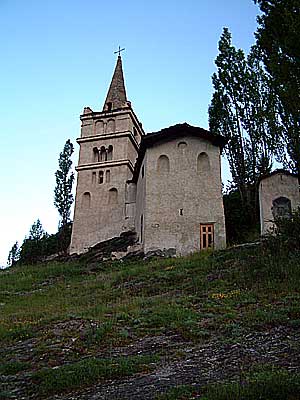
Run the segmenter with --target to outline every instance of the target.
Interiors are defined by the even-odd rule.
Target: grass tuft
[[[155,400],[185,400],[195,398],[194,396],[197,393],[194,387],[186,385],[182,385],[170,389],[170,390],[165,393],[159,394],[155,397]]]
[[[271,400],[295,400],[300,399],[300,374],[294,374],[287,371],[281,370],[274,371],[270,370],[255,373],[247,377],[243,383],[236,383],[212,385],[207,388],[205,396],[200,398],[203,400]]]
[[[18,361],[11,361],[9,362],[5,362],[1,364],[0,365],[0,375],[13,375],[21,371],[23,371],[27,369],[28,368],[28,364],[24,362]]]
[[[158,362],[159,356],[129,356],[125,357],[106,359],[90,358],[71,364],[66,365],[56,368],[41,370],[33,374],[33,379],[36,384],[36,390],[42,395],[47,395],[66,391],[91,384],[104,379],[110,379],[133,375],[138,372],[150,371],[154,363]]]

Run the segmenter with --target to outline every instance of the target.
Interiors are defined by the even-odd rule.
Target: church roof
[[[223,136],[217,135],[212,134],[211,132],[199,127],[195,127],[190,125],[186,123],[177,124],[161,130],[157,132],[148,133],[148,134],[144,136],[142,140],[147,144],[147,147],[151,147],[154,144],[160,141],[168,141],[179,137],[186,136],[196,136],[204,139],[210,141],[214,145],[218,146],[222,148],[224,147],[227,141]]]
[[[139,173],[140,168],[147,148],[151,147],[156,144],[160,142],[166,142],[178,138],[186,136],[195,136],[206,140],[210,142],[214,145],[220,147],[221,151],[227,142],[227,139],[220,135],[216,135],[202,128],[192,126],[186,123],[174,125],[156,132],[149,133],[142,137],[141,141],[140,146],[138,157],[136,161],[135,166],[133,177],[133,181],[137,181]]]
[[[109,111],[127,106],[128,106],[125,87],[121,56],[119,54],[117,62],[112,79],[107,95],[103,108],[103,111],[109,110]]]

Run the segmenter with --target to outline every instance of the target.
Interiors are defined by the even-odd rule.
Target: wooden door
[[[201,251],[203,249],[213,248],[214,242],[214,224],[200,224],[200,247]]]

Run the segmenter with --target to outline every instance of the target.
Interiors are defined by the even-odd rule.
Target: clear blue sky
[[[90,106],[94,110],[101,110],[116,62],[116,56],[112,53],[120,46],[127,48],[122,56],[128,98],[147,132],[154,131],[183,121],[208,129],[207,109],[212,95],[211,76],[215,69],[214,65],[219,37],[224,26],[228,26],[233,36],[233,43],[247,52],[254,41],[257,9],[252,0],[130,0],[124,1],[84,0],[0,0],[0,23],[1,51],[0,74],[1,155],[0,238],[0,265],[6,264],[8,252],[15,241],[21,242],[35,220],[39,217],[46,231],[53,233],[57,230],[58,214],[53,205],[54,173],[57,168],[57,160],[66,140],[70,138],[75,145],[74,164],[78,158],[78,146],[74,141],[80,134],[80,123],[79,116],[85,106]]]

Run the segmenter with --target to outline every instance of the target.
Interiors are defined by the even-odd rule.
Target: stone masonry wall
[[[81,253],[97,243],[120,235],[121,232],[128,230],[125,218],[125,183],[131,176],[131,171],[125,166],[110,168],[110,182],[99,184],[98,181],[92,183],[92,171],[88,170],[80,171],[78,177],[75,210],[73,230],[71,246],[71,253]],[[84,199],[89,192],[90,199]],[[100,170],[95,169],[96,175]],[[113,192],[117,188],[117,195]],[[101,168],[104,172],[104,177],[106,169]]]
[[[110,113],[109,117],[106,113],[90,114],[82,117],[82,130],[81,137],[78,141],[80,146],[75,206],[73,229],[70,250],[70,254],[86,252],[90,247],[100,242],[119,236],[123,232],[134,228],[135,201],[135,188],[128,186],[126,182],[132,178],[132,169],[137,156],[137,144],[141,134],[132,112],[129,108],[127,113]],[[108,160],[98,160],[94,153],[94,149],[99,149],[103,146],[107,148],[113,146],[112,158]],[[136,126],[135,137],[132,129]]]

